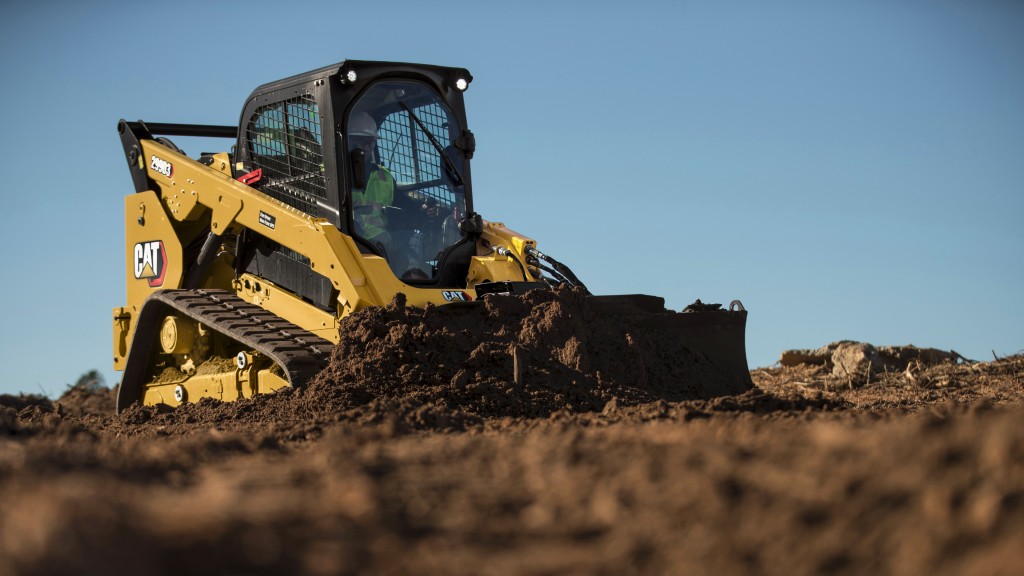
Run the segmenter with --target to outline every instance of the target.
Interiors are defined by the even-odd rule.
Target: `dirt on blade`
[[[431,412],[477,422],[483,418],[518,417],[545,417],[557,411],[586,412],[600,411],[610,401],[631,405],[657,400],[676,401],[712,398],[747,391],[747,384],[720,379],[667,331],[654,334],[629,318],[612,318],[598,313],[582,293],[570,290],[534,291],[521,296],[491,296],[474,305],[419,308],[406,307],[401,296],[388,306],[346,318],[341,329],[343,336],[328,366],[304,393],[314,409],[336,412],[362,406],[383,408],[381,414]]]

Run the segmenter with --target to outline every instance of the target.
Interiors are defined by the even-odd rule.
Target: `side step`
[[[201,323],[220,333],[265,355],[282,367],[291,387],[302,386],[327,365],[334,346],[332,342],[315,335],[253,304],[246,302],[230,291],[215,289],[197,289],[193,290],[165,290],[154,293],[143,303],[130,349],[117,399],[117,413],[141,400],[147,368],[156,343],[163,318],[171,312],[177,312]]]

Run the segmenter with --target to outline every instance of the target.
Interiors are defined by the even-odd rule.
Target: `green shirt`
[[[395,182],[393,176],[385,167],[375,164],[367,179],[367,184],[365,190],[353,190],[354,220],[357,234],[367,239],[372,239],[387,231],[387,218],[383,207],[393,205]]]

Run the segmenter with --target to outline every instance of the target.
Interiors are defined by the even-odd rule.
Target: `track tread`
[[[145,371],[163,317],[172,310],[185,315],[269,357],[282,367],[291,387],[298,387],[304,384],[327,365],[334,344],[256,305],[245,301],[232,292],[218,289],[175,290],[159,291],[149,296],[141,308],[118,396],[117,412],[140,400]]]

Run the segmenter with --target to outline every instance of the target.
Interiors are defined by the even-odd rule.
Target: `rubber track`
[[[152,294],[143,304],[131,346],[117,400],[117,412],[121,411],[141,399],[147,368],[158,337],[163,318],[174,311],[193,319],[265,355],[282,367],[290,385],[294,387],[302,386],[327,365],[334,344],[281,318],[254,304],[246,302],[230,291],[215,289],[198,289],[194,290],[164,290]]]

